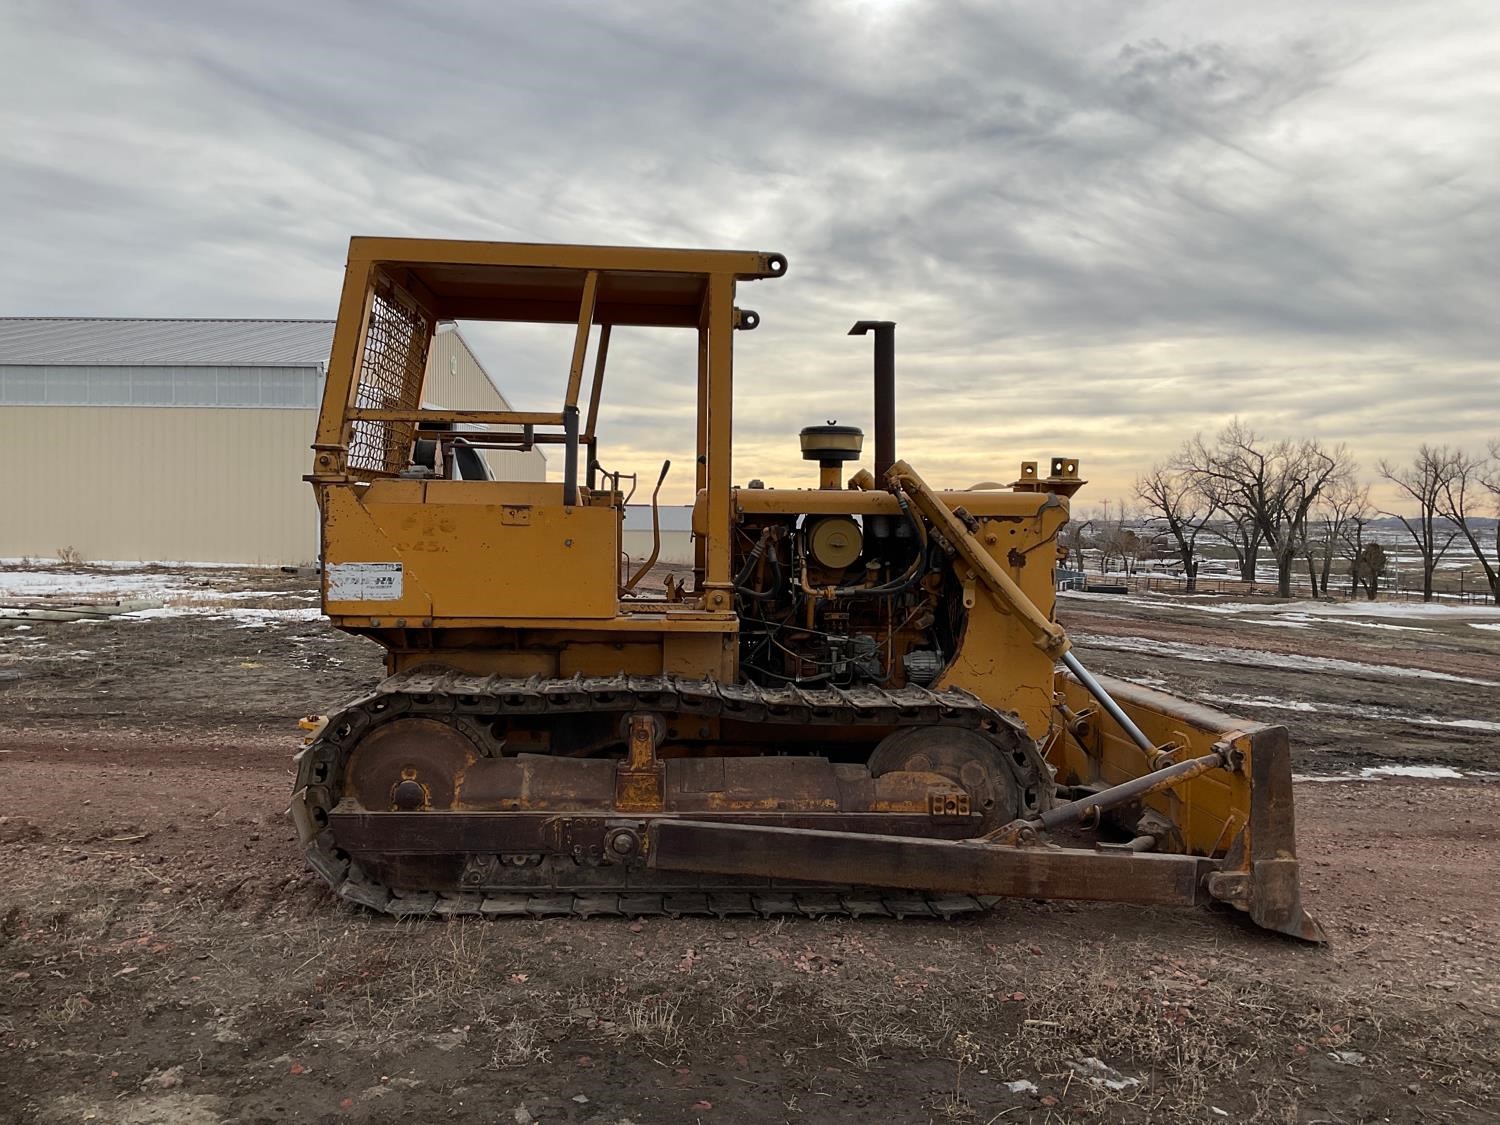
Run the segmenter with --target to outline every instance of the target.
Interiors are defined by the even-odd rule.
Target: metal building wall
[[[312,561],[317,555],[317,518],[311,487],[300,478],[309,468],[316,411],[300,409],[158,407],[6,406],[0,414],[0,556],[56,557],[60,549],[71,547],[89,561],[190,561],[294,564]]]
[[[695,558],[692,532],[687,531],[663,529],[660,538],[660,549],[657,559],[659,563],[679,565],[691,565]],[[621,536],[621,550],[635,563],[639,563],[650,555],[654,541],[652,531],[624,530]]]
[[[496,388],[458,330],[450,325],[442,325],[434,337],[429,354],[423,400],[450,409],[509,410],[512,406]],[[546,461],[541,451],[521,452],[490,450],[484,454],[493,475],[500,480],[537,481],[546,480]]]
[[[692,529],[692,505],[661,505],[657,515],[660,531],[660,551],[657,562],[683,565],[691,565],[695,559]],[[625,509],[622,533],[622,550],[637,564],[650,555],[654,539],[652,511],[649,504],[630,504]]]
[[[65,365],[0,367],[0,557],[52,557],[69,547],[90,561],[190,561],[288,565],[313,561],[318,551],[317,515],[311,487],[301,479],[310,469],[321,375],[315,367],[116,367]],[[457,331],[446,327],[434,339],[428,363],[425,399],[438,407],[509,409]],[[542,454],[489,451],[486,458],[499,479],[543,480],[547,472]]]

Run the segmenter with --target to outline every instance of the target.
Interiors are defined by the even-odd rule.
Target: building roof
[[[29,366],[225,366],[322,367],[328,362],[333,330],[333,320],[167,319],[121,318],[24,317],[0,319],[0,365]]]

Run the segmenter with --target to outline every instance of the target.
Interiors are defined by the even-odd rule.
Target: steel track
[[[945,918],[986,911],[997,899],[954,895],[894,894],[885,890],[799,883],[750,885],[729,878],[698,882],[668,875],[663,889],[632,885],[632,869],[620,865],[619,892],[592,886],[583,891],[518,886],[511,890],[486,887],[483,893],[404,891],[380,884],[342,851],[328,823],[328,813],[338,804],[345,763],[361,736],[375,726],[403,716],[438,719],[464,730],[484,751],[488,726],[508,715],[653,712],[671,716],[726,719],[784,726],[960,727],[984,733],[1014,764],[1018,781],[1050,797],[1050,774],[1039,750],[1019,720],[958,689],[934,691],[918,687],[827,689],[773,688],[670,677],[576,677],[566,680],[480,676],[440,669],[419,669],[389,677],[370,693],[333,715],[297,757],[298,777],[291,810],[305,845],[308,862],[343,900],[394,916],[575,917],[612,916],[759,916]]]

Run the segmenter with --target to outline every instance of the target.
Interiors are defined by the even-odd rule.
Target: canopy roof
[[[698,327],[710,276],[727,274],[743,280],[783,276],[787,264],[780,254],[741,251],[660,249],[354,237],[350,243],[350,265],[373,263],[420,301],[438,318],[577,323],[589,273],[597,273],[593,324]]]

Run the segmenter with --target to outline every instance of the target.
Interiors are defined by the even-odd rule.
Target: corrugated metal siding
[[[314,560],[318,549],[317,515],[311,487],[301,477],[310,470],[316,409],[201,406],[8,405],[0,415],[0,557],[53,557],[66,546],[95,561],[188,561],[293,564]],[[504,409],[508,406],[456,331],[438,334],[429,358],[427,400],[449,408]],[[492,472],[502,480],[545,480],[545,459],[538,453],[489,452]],[[112,377],[141,378],[143,387],[166,378],[158,368],[116,368]],[[94,387],[93,370],[62,366],[62,381]],[[300,375],[316,398],[318,369],[306,366]]]
[[[317,555],[317,521],[312,489],[300,477],[309,469],[316,411],[200,408],[13,407],[0,410],[0,476],[6,491],[0,528],[0,555],[54,557],[60,548],[72,547],[89,560],[197,561],[290,564],[311,561]]]
[[[426,401],[452,409],[510,409],[510,403],[492,384],[482,366],[469,348],[458,330],[444,325],[435,335],[430,348],[423,396]]]
[[[0,318],[0,364],[28,365],[181,366],[326,366],[331,348],[333,321],[320,320],[147,319],[135,318]]]

